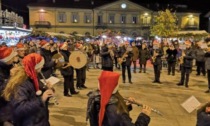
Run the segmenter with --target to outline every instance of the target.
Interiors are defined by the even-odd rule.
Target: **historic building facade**
[[[109,29],[119,31],[128,35],[135,36],[148,36],[150,33],[150,27],[154,22],[153,18],[157,13],[157,11],[150,9],[135,3],[128,0],[118,0],[111,2],[107,2],[95,1],[95,2],[88,0],[83,0],[71,1],[67,2],[63,0],[40,0],[41,2],[28,5],[29,11],[30,27],[36,30],[52,32],[77,33],[87,35],[97,35],[99,31],[105,29]],[[180,29],[185,30],[199,30],[199,17],[200,13],[185,12],[179,11],[181,12],[175,12],[178,18],[177,22]]]

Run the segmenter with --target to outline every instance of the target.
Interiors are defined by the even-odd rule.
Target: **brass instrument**
[[[156,51],[156,50],[153,51],[152,62],[154,63],[158,54]]]
[[[184,58],[185,54],[184,50],[182,50],[182,54],[180,58],[179,56],[179,64],[183,64],[184,62]]]
[[[126,61],[127,53],[128,55],[129,50],[126,50],[126,51],[121,58],[118,58],[118,64],[121,64]]]
[[[108,52],[109,52],[112,59],[114,62],[114,54],[112,46],[108,46]]]
[[[139,103],[135,101],[132,101],[127,98],[124,98],[124,100],[130,102],[132,104],[136,104],[138,106],[143,107],[143,104]],[[162,113],[156,109],[152,108],[151,111],[161,116],[162,116]]]
[[[44,81],[44,85],[48,88],[47,86],[47,82],[45,77],[44,76],[42,72],[40,72],[40,74],[42,77]],[[59,104],[56,97],[54,96],[52,97],[54,101],[54,105],[58,105]],[[54,93],[55,89],[53,88],[51,88],[53,91]]]

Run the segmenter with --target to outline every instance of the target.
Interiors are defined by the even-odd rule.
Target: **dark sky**
[[[169,4],[170,7],[170,4],[184,4],[188,5],[189,8],[195,10],[200,11],[202,13],[201,18],[201,21],[205,19],[202,18],[203,16],[203,15],[209,11],[210,11],[210,0],[132,0],[135,1],[138,3],[142,3],[163,4]],[[25,24],[29,25],[28,24],[28,21],[29,15],[27,7],[27,4],[32,2],[36,2],[39,0],[2,0],[2,8],[4,9],[6,8],[10,10],[14,11],[20,15],[24,17]],[[75,0],[69,0],[73,2]],[[109,1],[114,1],[112,0],[111,0]],[[96,0],[98,1],[100,0]]]

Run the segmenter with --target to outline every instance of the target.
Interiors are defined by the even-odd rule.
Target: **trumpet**
[[[134,104],[138,106],[143,107],[143,104],[139,103],[135,101],[132,101],[127,98],[124,98],[124,100],[130,102],[132,104]],[[151,111],[161,116],[163,116],[161,112],[156,109],[152,108]]]
[[[42,72],[40,72],[40,74],[42,77],[44,81],[44,84],[47,88],[47,82],[45,77],[44,76]],[[56,97],[54,95],[52,98],[54,101],[54,105],[58,105],[59,104]],[[50,88],[54,91],[55,91],[54,88]]]

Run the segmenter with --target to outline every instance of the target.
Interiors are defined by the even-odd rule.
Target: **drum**
[[[69,56],[69,61],[72,67],[77,68],[75,69],[79,69],[83,67],[87,64],[87,56],[84,52],[80,51],[72,51],[70,57]]]
[[[62,68],[64,66],[65,62],[64,57],[63,58],[62,54],[58,53],[52,56],[53,61],[54,60],[58,60],[57,64],[56,64],[55,68]]]

